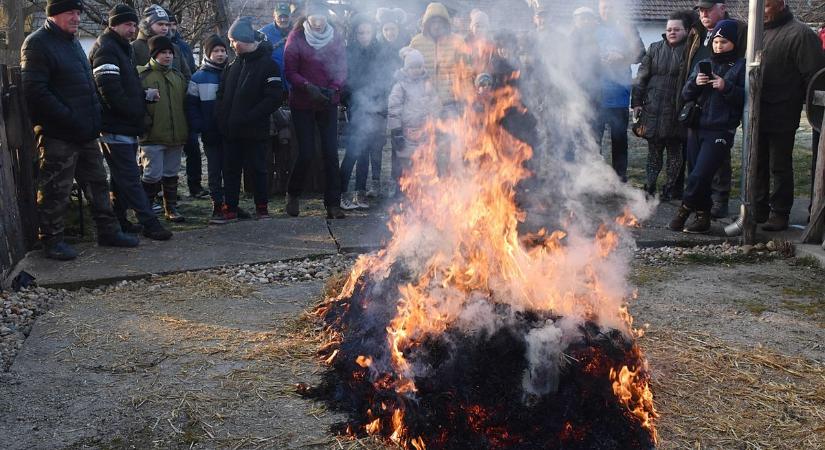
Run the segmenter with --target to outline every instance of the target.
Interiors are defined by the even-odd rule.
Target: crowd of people
[[[184,154],[190,196],[211,198],[214,207],[208,223],[218,225],[242,219],[269,218],[268,199],[272,180],[270,154],[283,155],[293,132],[299,149],[282,182],[286,191],[286,214],[299,216],[300,202],[317,147],[323,159],[324,203],[328,219],[344,219],[346,210],[369,208],[370,198],[389,193],[381,191],[382,154],[389,139],[392,158],[391,178],[397,181],[408,168],[415,149],[429,141],[427,124],[434,118],[458,114],[465,106],[454,88],[468,66],[474,71],[469,81],[482,104],[496,88],[516,85],[531,102],[509,111],[501,125],[517,138],[537,148],[549,94],[548,72],[542,69],[541,40],[554,39],[546,7],[536,7],[533,31],[520,35],[508,29],[494,30],[487,12],[472,10],[465,37],[454,31],[456,20],[442,3],[430,3],[417,22],[403,9],[378,8],[377,12],[335,16],[324,1],[275,2],[272,22],[257,30],[252,17],[239,17],[225,36],[211,35],[197,45],[199,66],[192,48],[177,31],[177,17],[157,4],[146,7],[140,14],[124,3],[109,11],[108,24],[87,57],[76,38],[83,7],[82,0],[48,0],[45,25],[27,37],[21,51],[23,89],[37,137],[40,160],[38,182],[39,236],[50,259],[71,260],[78,254],[64,239],[64,220],[74,179],[84,188],[96,226],[99,245],[129,247],[138,245],[137,233],[161,241],[173,237],[157,216],[174,223],[186,220],[178,209],[178,179]],[[709,232],[711,217],[727,217],[731,182],[730,151],[743,115],[747,24],[729,17],[724,0],[698,0],[695,10],[673,12],[661,40],[645,48],[638,31],[611,0],[598,0],[598,11],[585,7],[575,10],[569,40],[582,71],[574,77],[589,113],[594,145],[600,145],[606,126],[610,131],[612,166],[620,180],[627,181],[628,129],[649,143],[645,191],[664,200],[681,200],[681,206],[669,226],[674,230],[699,233]],[[825,44],[811,28],[797,20],[783,0],[766,0],[758,171],[757,221],[767,230],[786,229],[793,198],[792,152],[808,81],[825,65]],[[255,206],[254,213],[238,208],[243,175],[251,182]],[[207,158],[207,189],[201,185],[201,147]],[[345,110],[348,126],[339,146],[339,115]],[[660,191],[656,185],[663,167],[666,179]],[[126,219],[131,208],[139,223]],[[339,163],[338,147],[346,148]],[[635,78],[631,67],[640,63]]]

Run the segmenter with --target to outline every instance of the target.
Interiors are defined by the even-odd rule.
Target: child
[[[216,34],[204,41],[203,46],[205,57],[200,69],[193,75],[190,81],[187,96],[187,110],[190,128],[193,134],[200,134],[207,160],[209,190],[213,205],[213,210],[209,224],[226,224],[222,210],[224,202],[223,177],[223,149],[222,140],[214,115],[214,107],[221,76],[227,60],[227,44]]]
[[[392,143],[392,175],[396,185],[396,196],[400,193],[398,182],[403,173],[408,170],[411,158],[416,148],[426,143],[428,137],[425,127],[428,121],[434,119],[440,110],[440,105],[437,93],[429,79],[423,55],[417,50],[406,47],[401,49],[399,53],[404,61],[404,66],[396,72],[396,82],[391,91],[388,102],[388,126],[391,131]]]
[[[741,121],[744,105],[745,60],[737,57],[735,46],[737,39],[737,23],[732,20],[724,20],[719,22],[711,34],[713,41],[713,54],[710,58],[700,62],[683,89],[682,94],[684,102],[695,101],[701,108],[698,124],[688,124],[688,142],[687,153],[689,164],[692,168],[688,178],[682,204],[669,225],[670,230],[692,233],[706,233],[710,230],[711,184],[713,177],[723,160],[729,156],[734,140],[734,134]],[[712,73],[709,77],[698,70],[709,61]],[[685,227],[689,215],[695,212],[694,220]]]
[[[187,84],[183,75],[172,66],[174,55],[174,46],[167,36],[155,36],[149,39],[150,60],[148,64],[138,68],[142,82],[142,86],[153,94],[147,106],[147,131],[140,139],[140,157],[143,170],[142,181],[149,199],[153,199],[162,189],[165,216],[168,221],[177,222],[184,222],[186,218],[177,211],[178,174],[181,164],[182,149],[188,137],[187,122],[184,107]]]

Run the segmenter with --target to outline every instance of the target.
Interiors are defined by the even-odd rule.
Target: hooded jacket
[[[431,76],[440,100],[445,105],[454,102],[453,86],[456,81],[458,66],[459,62],[468,58],[464,41],[459,35],[450,32],[436,41],[430,33],[430,22],[436,18],[442,18],[450,25],[451,19],[445,6],[440,3],[429,3],[422,19],[422,32],[414,37],[409,46],[419,51],[424,56],[426,69]]]
[[[703,130],[734,131],[739,125],[742,118],[745,100],[745,80],[746,70],[744,58],[739,58],[734,62],[722,64],[714,62],[710,59],[702,60],[711,62],[712,73],[725,78],[725,87],[721,92],[708,85],[698,86],[695,81],[698,74],[698,66],[686,83],[682,91],[682,100],[687,101],[694,101],[701,100],[702,108],[698,128]],[[703,92],[707,92],[704,99],[700,99]]]
[[[651,44],[639,67],[632,91],[631,107],[643,107],[642,119],[645,130],[644,138],[649,139],[684,139],[685,132],[684,128],[678,121],[681,85],[678,85],[679,73],[685,51],[686,40],[672,47],[663,36],[662,40]]]
[[[410,145],[405,146],[405,152],[397,156],[408,158],[416,146],[425,142],[426,138],[424,127],[429,119],[437,117],[441,107],[439,98],[426,73],[421,76],[413,77],[404,69],[400,69],[395,76],[396,82],[391,91],[388,101],[388,126],[389,130],[402,129],[406,140]]]
[[[190,133],[200,134],[204,142],[217,142],[221,139],[215,115],[215,105],[221,77],[225,66],[219,66],[205,59],[200,69],[194,73],[188,85],[187,98],[186,96],[187,106],[186,110]]]
[[[271,57],[272,47],[268,41],[262,41],[255,51],[239,55],[225,69],[222,75],[215,106],[218,125],[221,135],[228,139],[265,140],[269,138],[270,124],[270,116],[282,104],[284,92],[280,70]]]
[[[762,56],[763,77],[762,82],[760,124],[760,132],[794,132],[799,126],[802,107],[805,101],[808,84],[812,78],[825,64],[825,58],[817,34],[806,25],[794,18],[790,8],[786,6],[785,10],[773,21],[765,24],[764,44]]]
[[[139,68],[143,88],[154,88],[160,91],[160,100],[147,104],[147,123],[146,132],[140,139],[140,143],[144,145],[158,145],[177,146],[184,145],[188,137],[188,130],[185,109],[185,98],[187,90],[187,83],[178,70],[173,67],[160,65],[153,58],[148,64]]]
[[[44,25],[26,38],[21,49],[21,58],[23,93],[36,134],[71,142],[84,143],[96,139],[99,135],[101,127],[101,108],[89,61],[76,37],[59,29],[53,22],[47,20]]]
[[[285,74],[291,88],[289,103],[292,108],[303,110],[315,110],[325,108],[329,105],[320,105],[314,104],[307,93],[306,86],[312,84],[324,89],[329,89],[335,92],[331,99],[332,105],[337,105],[340,101],[340,93],[346,82],[347,72],[346,52],[343,40],[336,28],[332,41],[320,49],[316,50],[307,43],[302,23],[299,23],[289,36],[287,41],[284,55],[285,65]]]
[[[90,59],[94,77],[103,106],[102,127],[102,132],[136,137],[142,135],[144,131],[144,121],[146,113],[145,100],[145,94],[136,67],[133,50],[129,42],[108,27],[97,40],[90,52]]]
[[[131,43],[134,50],[136,66],[143,66],[149,63],[151,57],[148,45],[148,41],[154,34],[145,18],[139,24],[138,38]],[[179,46],[173,43],[174,54],[174,58],[172,63],[172,67],[178,70],[184,77],[188,81],[191,77],[192,69],[187,63]]]

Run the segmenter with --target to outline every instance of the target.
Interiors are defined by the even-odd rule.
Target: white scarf
[[[303,25],[307,43],[312,47],[317,50],[322,48],[331,42],[334,36],[334,28],[328,24],[323,32],[319,33],[314,32],[307,21],[305,21]]]

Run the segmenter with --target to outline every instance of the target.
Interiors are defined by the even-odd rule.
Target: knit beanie
[[[108,13],[108,25],[112,27],[129,22],[133,22],[137,24],[139,20],[136,11],[131,7],[125,4],[117,4]]]
[[[329,16],[329,8],[325,2],[317,0],[309,0],[306,5],[306,16]]]
[[[170,10],[164,8],[169,18],[169,22],[173,22],[174,23],[179,24],[176,14],[174,13]]]
[[[398,8],[382,8],[377,8],[376,19],[382,26],[388,23],[394,23],[398,25],[402,25],[406,20],[407,16],[406,12],[402,9]]]
[[[169,17],[166,11],[159,5],[154,4],[145,8],[143,12],[144,19],[149,26],[159,21],[169,21]]]
[[[229,28],[228,36],[233,40],[246,43],[253,43],[262,40],[259,34],[252,26],[253,17],[245,16],[237,18]]]
[[[172,41],[166,36],[157,35],[152,37],[148,41],[148,45],[151,57],[154,58],[156,57],[158,53],[164,50],[169,50],[174,52],[174,47]]]
[[[484,12],[475,8],[470,14],[470,28],[476,25],[480,25],[486,28],[490,28],[490,19],[488,15]]]
[[[227,49],[227,45],[221,37],[217,35],[211,35],[203,42],[204,56],[209,58],[214,48],[219,46]]]
[[[68,11],[77,10],[83,11],[84,9],[81,0],[47,0],[46,10],[46,14],[49,18]]]
[[[714,39],[719,36],[720,36],[735,44],[736,44],[738,37],[738,28],[737,23],[733,20],[726,19],[719,21],[711,34],[713,40]]]
[[[406,69],[418,65],[423,65],[425,61],[423,56],[421,52],[417,50],[410,47],[403,47],[399,52],[399,54],[404,61],[404,68]]]

